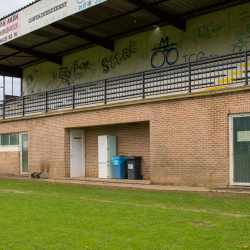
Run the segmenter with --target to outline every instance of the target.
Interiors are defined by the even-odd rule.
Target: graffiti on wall
[[[185,60],[185,62],[194,61],[194,60],[207,59],[211,57],[218,56],[217,54],[208,56],[206,56],[204,52],[199,52],[195,54],[185,55],[183,57]]]
[[[208,39],[212,38],[213,34],[217,32],[223,28],[225,27],[225,22],[222,22],[218,24],[214,24],[213,22],[210,22],[206,24],[197,28],[193,29],[194,37],[195,38],[203,38]]]
[[[115,56],[113,55],[110,56],[110,58],[104,58],[102,61],[103,73],[107,73],[111,70],[109,69],[114,69],[116,66],[121,64],[128,59],[131,55],[137,51],[136,45],[135,41],[131,41],[128,47],[128,48],[123,49],[123,51],[122,53],[116,52]]]
[[[248,43],[250,42],[243,41],[243,37],[242,39],[240,39],[235,43],[237,44],[233,44],[230,46],[233,46],[233,52],[238,52],[242,51],[247,50],[247,43]]]
[[[79,57],[78,59],[73,62],[68,63],[68,65],[59,67],[60,68],[51,68],[49,71],[49,78],[48,82],[46,86],[46,89],[53,89],[62,87],[66,87],[74,84],[76,80],[80,80],[84,78],[88,72],[90,79],[95,74],[96,70],[96,64],[92,63],[90,63],[90,61],[83,60],[86,58],[83,58]]]
[[[41,67],[38,65],[33,68],[31,73],[27,76],[26,81],[26,90],[23,91],[23,95],[26,94],[32,94],[38,91],[36,89],[36,83],[38,79],[39,81],[41,74]],[[40,88],[39,91],[40,93]]]
[[[192,30],[192,34],[189,34],[185,33],[180,35],[180,43],[181,43],[187,40],[191,40],[196,43],[200,38],[202,42],[203,39],[211,39],[215,33],[216,33],[224,28],[225,28],[226,25],[224,21],[223,21],[219,23],[210,22],[206,24],[196,28]]]
[[[23,94],[31,94],[41,92],[41,86],[45,90],[53,89],[73,85],[78,80],[82,80],[87,75],[90,80],[95,74],[97,69],[95,63],[92,63],[83,57],[80,57],[76,60],[67,64],[68,65],[52,68],[48,70],[39,65],[34,67],[31,72],[26,78],[26,83],[25,88]],[[44,82],[44,88],[41,84],[41,82]]]
[[[58,68],[51,68],[49,71],[49,82],[47,86],[45,87],[50,86],[52,88],[57,88],[59,87],[58,74]]]
[[[79,57],[77,61],[76,59],[75,61],[70,63],[66,66],[62,66],[58,68],[54,68],[50,69],[49,73],[50,75],[50,80],[46,87],[47,88],[52,88],[52,89],[56,88],[69,86],[74,84],[76,80],[80,80],[82,79],[88,74],[90,78],[95,74],[96,70],[96,64],[89,62],[91,61],[86,61],[84,57]]]
[[[169,43],[170,38],[168,36],[164,39],[165,38],[161,38],[161,40],[159,44],[156,44],[154,45],[152,50],[153,54],[151,58],[151,67],[154,68],[158,68],[162,67],[166,64],[167,65],[171,65],[175,64],[178,59],[179,55],[178,51],[176,47],[177,43]]]
[[[249,19],[250,21],[250,9],[248,8],[244,9],[243,9],[237,12],[235,18],[236,22],[242,23],[246,23]]]

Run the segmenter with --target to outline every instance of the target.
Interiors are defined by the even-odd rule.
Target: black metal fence
[[[51,112],[55,110],[76,108],[81,106],[99,104],[105,104],[116,101],[137,98],[145,98],[156,95],[161,95],[176,92],[191,92],[197,89],[221,86],[235,84],[248,84],[248,60],[250,55],[250,51],[246,51],[219,56],[171,66],[140,72],[130,74],[73,86],[58,89],[6,100],[0,104],[0,118],[4,118],[16,116],[24,116],[30,114]]]

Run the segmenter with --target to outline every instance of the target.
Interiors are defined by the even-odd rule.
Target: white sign
[[[133,169],[133,164],[128,164],[128,169]]]
[[[39,29],[57,21],[81,11],[94,6],[108,0],[42,0],[38,2],[5,19],[0,22],[0,44],[3,44],[13,39],[29,33],[35,30]]]
[[[1,21],[0,22],[0,44],[6,43],[7,42],[21,35],[21,12],[18,12],[13,15]]]
[[[237,131],[237,142],[239,142],[250,141],[250,131]]]

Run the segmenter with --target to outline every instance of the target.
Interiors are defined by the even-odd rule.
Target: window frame
[[[1,149],[3,147],[16,147],[20,146],[20,133],[18,132],[14,133],[8,133],[0,134],[0,145]],[[17,136],[18,144],[15,144],[11,145],[11,134],[17,134]],[[2,136],[4,135],[8,135],[8,139],[9,141],[8,145],[2,145]]]

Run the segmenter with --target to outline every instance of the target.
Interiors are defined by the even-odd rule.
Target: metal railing
[[[248,61],[250,55],[250,51],[246,51],[214,57],[208,59],[204,59],[146,71],[129,74],[82,84],[72,86],[25,96],[6,100],[0,104],[0,118],[4,119],[8,117],[19,116],[24,116],[30,114],[51,112],[55,110],[66,109],[72,109],[87,105],[106,104],[112,102],[128,99],[141,98],[146,98],[157,95],[164,95],[175,92],[191,92],[203,88],[215,87],[236,84],[248,84]]]

